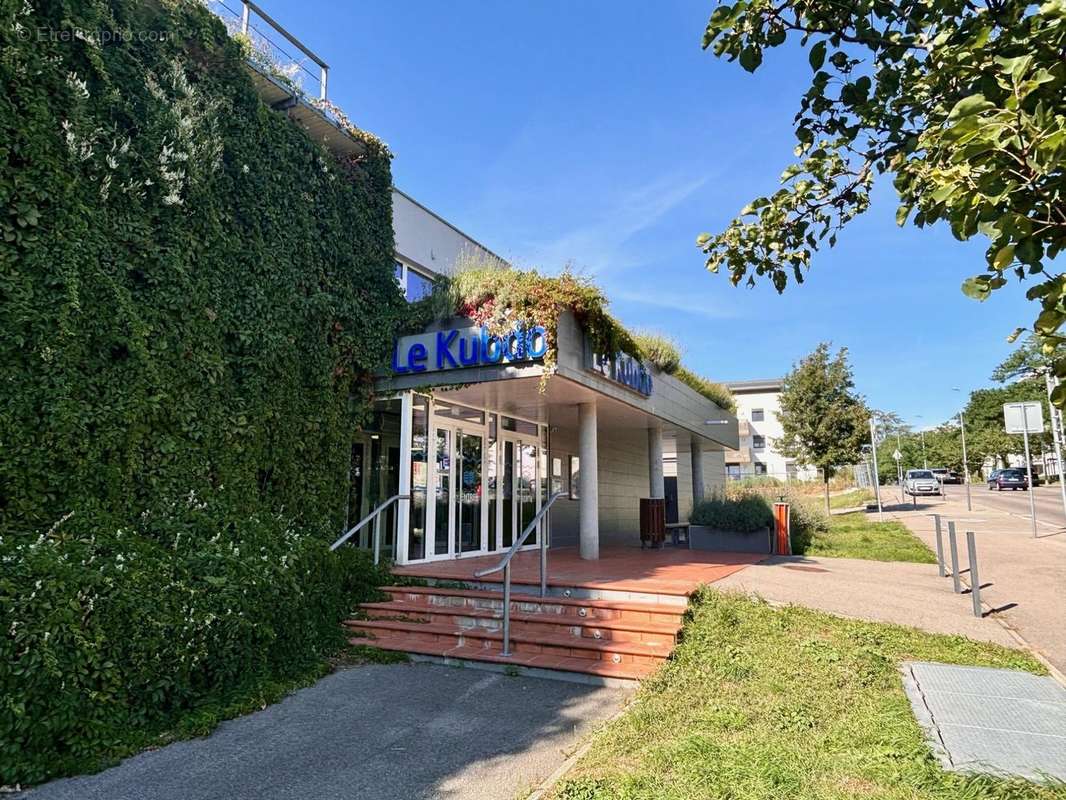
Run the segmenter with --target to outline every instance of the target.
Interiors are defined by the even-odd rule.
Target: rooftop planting
[[[518,323],[545,325],[551,341],[556,341],[558,315],[565,309],[571,311],[590,339],[594,352],[606,354],[625,353],[654,366],[661,371],[674,376],[725,410],[735,412],[735,401],[727,388],[694,373],[682,366],[680,348],[668,337],[650,333],[632,333],[609,313],[607,297],[590,278],[565,270],[557,276],[547,276],[533,269],[521,270],[475,260],[460,263],[453,276],[440,279],[432,295],[412,307],[412,325],[416,327],[454,315],[468,317],[494,334],[506,334]],[[555,349],[550,349],[544,363],[549,369],[554,365]]]

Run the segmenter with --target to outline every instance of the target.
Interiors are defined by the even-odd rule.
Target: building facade
[[[736,419],[682,382],[622,353],[593,353],[588,335],[568,311],[555,320],[542,320],[495,337],[466,318],[452,318],[394,342],[391,369],[377,378],[375,412],[363,430],[353,431],[343,533],[403,565],[504,552],[529,528],[528,547],[537,547],[541,535],[553,546],[577,546],[583,559],[598,559],[600,545],[639,544],[641,498],[663,498],[668,521],[686,520],[694,503],[725,486],[725,449],[738,447]],[[392,194],[396,280],[411,303],[428,295],[438,277],[448,275],[463,261],[507,269],[507,261],[398,188]],[[247,64],[260,98],[339,157],[357,156],[362,147],[326,109],[255,63]],[[328,68],[322,63],[322,100]]]
[[[729,382],[725,384],[733,393],[737,409],[739,447],[725,452],[725,470],[729,480],[757,477],[770,477],[782,480],[812,480],[818,476],[815,468],[795,463],[795,459],[786,457],[779,451],[779,442],[784,432],[779,418],[780,408],[779,398],[783,383],[782,378]]]

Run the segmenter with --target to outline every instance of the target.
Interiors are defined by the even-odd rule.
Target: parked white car
[[[927,469],[915,469],[906,471],[905,480],[905,492],[911,496],[924,495],[939,495],[943,492],[940,481],[932,471]]]

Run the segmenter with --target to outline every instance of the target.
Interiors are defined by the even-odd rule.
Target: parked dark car
[[[944,468],[933,468],[930,470],[942,484],[961,484],[962,480],[958,472]]]
[[[1005,489],[1018,490],[1016,489],[1028,490],[1029,486],[1027,476],[1025,470],[1011,468],[996,471],[991,474],[988,481],[988,489],[1002,491]]]

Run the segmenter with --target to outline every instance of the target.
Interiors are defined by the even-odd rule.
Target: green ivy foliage
[[[684,367],[681,361],[681,351],[677,343],[667,336],[649,332],[636,333],[634,338],[644,359],[655,365],[659,369],[673,376],[726,411],[736,414],[736,399],[727,386],[704,377]]]
[[[366,153],[342,164],[256,95],[238,47],[213,15],[193,0],[144,3],[133,0],[32,0],[0,3],[0,360],[0,564],[0,784],[43,779],[106,744],[122,729],[172,711],[251,676],[288,670],[319,653],[336,636],[338,618],[375,579],[363,563],[328,555],[325,544],[341,526],[351,438],[368,411],[373,371],[383,367],[406,308],[393,277],[389,152],[372,136],[362,136]]]
[[[1059,377],[1066,377],[1066,358],[1057,350],[1066,340],[1061,331],[1066,319],[1066,278],[1057,259],[1066,245],[1066,213],[1063,202],[1066,156],[1066,0],[991,0],[987,2],[858,0],[844,4],[808,0],[743,0],[719,3],[710,16],[702,46],[754,73],[768,50],[791,43],[807,47],[812,77],[794,120],[797,162],[785,168],[777,192],[753,199],[722,232],[698,237],[709,270],[728,269],[733,284],[768,279],[782,292],[790,279],[801,283],[815,251],[835,244],[840,230],[869,208],[871,190],[878,176],[891,176],[899,201],[896,222],[924,227],[943,221],[959,241],[981,236],[987,243],[982,272],[961,284],[964,294],[982,301],[1014,279],[1027,282],[1026,298],[1040,304],[1031,325]],[[1057,406],[1066,403],[1065,385],[1053,395]]]

